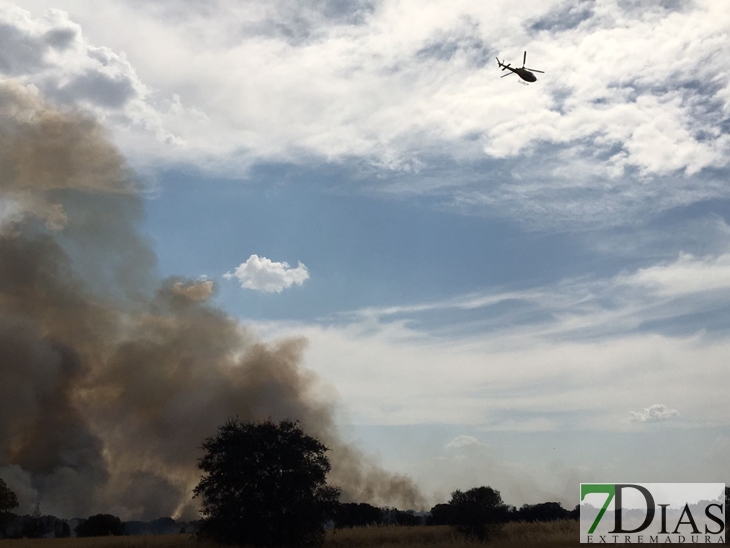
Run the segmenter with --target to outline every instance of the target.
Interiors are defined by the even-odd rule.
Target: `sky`
[[[230,0],[146,2],[135,0],[0,0],[0,77],[20,83],[63,108],[79,109],[100,121],[143,185],[146,216],[141,226],[158,255],[158,273],[207,280],[213,285],[213,302],[266,339],[306,337],[304,364],[321,378],[323,393],[337,398],[338,420],[345,435],[391,470],[411,475],[433,502],[442,502],[452,490],[490,484],[514,505],[552,500],[575,505],[580,482],[724,482],[730,480],[730,184],[730,13],[724,0],[457,1]],[[515,75],[503,79],[494,57],[518,67],[526,50],[528,66],[545,72],[524,86]]]

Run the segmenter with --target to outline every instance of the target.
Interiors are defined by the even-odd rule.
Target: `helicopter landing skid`
[[[527,86],[529,86],[529,83],[525,82],[521,80],[518,80],[517,82],[522,85]]]

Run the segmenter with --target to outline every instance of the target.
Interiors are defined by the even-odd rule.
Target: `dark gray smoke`
[[[200,444],[227,418],[237,414],[242,419],[295,418],[332,448],[332,482],[343,487],[345,499],[410,507],[422,506],[423,498],[408,478],[388,474],[338,438],[331,403],[317,396],[318,379],[299,365],[306,341],[298,339],[265,344],[250,334],[241,324],[206,302],[215,289],[212,281],[156,280],[154,253],[136,227],[144,212],[132,172],[96,122],[79,112],[58,112],[29,90],[8,82],[0,84],[0,474],[19,495],[25,512],[39,499],[44,512],[68,518],[107,511],[129,519],[196,515],[190,492],[198,479],[196,467]]]

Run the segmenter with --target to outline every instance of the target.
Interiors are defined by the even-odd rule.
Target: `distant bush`
[[[572,515],[571,511],[564,509],[560,503],[556,502],[547,502],[530,505],[525,503],[519,510],[514,510],[510,512],[509,521],[540,522],[547,522],[570,519]]]
[[[379,508],[366,503],[341,503],[336,508],[333,520],[335,528],[360,527],[382,524],[384,516],[383,510]]]
[[[404,511],[394,508],[386,509],[383,510],[384,516],[383,523],[390,525],[405,526],[410,527],[424,525],[424,519],[419,515],[415,514],[413,510]]]
[[[97,514],[79,523],[75,530],[77,536],[82,537],[109,536],[121,536],[124,532],[124,525],[118,517],[108,514]]]

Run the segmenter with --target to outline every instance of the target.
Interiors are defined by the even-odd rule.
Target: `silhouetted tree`
[[[70,527],[68,523],[60,519],[56,519],[53,524],[54,534],[54,538],[67,538],[71,536],[71,531]]]
[[[570,512],[562,507],[560,503],[556,502],[546,502],[532,505],[524,504],[516,513],[517,521],[534,522],[547,522],[568,519],[570,516]]]
[[[404,511],[393,508],[383,508],[383,518],[382,523],[387,525],[408,526],[414,526],[423,525],[424,521],[421,516],[416,514],[413,510]]]
[[[454,516],[453,507],[447,503],[441,503],[434,506],[430,511],[430,513],[426,520],[426,525],[454,525]]]
[[[204,475],[195,490],[195,496],[202,497],[202,511],[204,518],[199,531],[200,536],[210,538],[220,543],[260,546],[310,546],[323,544],[324,539],[324,525],[335,516],[340,490],[326,485],[326,476],[331,467],[325,453],[328,449],[318,440],[305,434],[298,422],[285,420],[277,424],[269,420],[261,423],[245,422],[232,419],[219,428],[217,434],[203,442],[204,456],[197,462]]]
[[[7,536],[6,531],[6,527],[15,516],[11,511],[19,506],[16,494],[8,488],[4,480],[0,479],[0,536]]]
[[[18,507],[18,502],[16,494],[11,490],[8,487],[4,480],[0,479],[0,512],[9,512],[14,509]]]
[[[458,490],[453,492],[449,504],[453,510],[452,524],[456,526],[461,533],[482,540],[489,540],[499,532],[506,518],[507,506],[503,503],[500,492],[489,487],[477,487],[464,492]]]
[[[383,511],[379,508],[366,503],[340,503],[336,509],[334,517],[334,522],[335,528],[356,527],[360,527],[378,525],[383,522]]]
[[[35,510],[32,516],[26,520],[22,528],[21,533],[24,538],[34,539],[37,538],[41,538],[45,536],[50,532],[51,528],[47,520],[43,519],[40,510],[40,503],[36,502]]]
[[[124,532],[124,526],[119,517],[108,514],[98,514],[92,516],[78,524],[75,530],[77,536],[82,537],[111,536],[121,536]]]
[[[417,526],[423,525],[424,521],[422,517],[418,515],[412,510],[402,511],[397,509],[393,509],[393,521],[395,525],[412,527]]]

